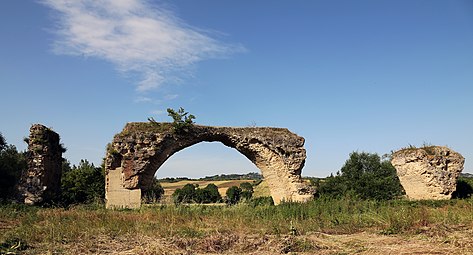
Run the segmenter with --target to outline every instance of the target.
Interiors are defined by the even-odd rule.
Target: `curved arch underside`
[[[269,186],[272,197],[276,204],[282,201],[307,201],[313,196],[309,187],[301,180],[301,170],[304,165],[306,154],[304,147],[304,138],[300,137],[286,129],[278,128],[242,128],[202,126],[194,125],[178,132],[173,129],[171,123],[128,123],[121,133],[117,134],[107,149],[106,164],[106,193],[107,207],[125,207],[132,208],[141,206],[141,189],[146,189],[150,183],[155,173],[164,162],[176,152],[201,142],[219,142],[240,152],[258,167]]]

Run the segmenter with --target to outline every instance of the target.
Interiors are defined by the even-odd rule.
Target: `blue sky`
[[[339,170],[352,151],[363,151],[384,154],[410,144],[419,146],[425,143],[449,146],[466,157],[465,172],[473,172],[473,1],[408,0],[404,1],[224,1],[208,0],[200,1],[80,0],[74,1],[54,0],[28,1],[6,0],[0,4],[0,113],[1,119],[0,130],[9,142],[25,150],[23,140],[31,124],[41,123],[57,131],[68,150],[65,156],[75,165],[83,158],[100,165],[107,144],[126,122],[145,121],[151,116],[160,121],[170,121],[165,112],[166,108],[184,108],[195,115],[197,124],[223,126],[266,126],[285,127],[306,138],[307,162],[302,174],[322,177]],[[185,176],[196,177],[213,174],[258,171],[251,163],[236,151],[218,143],[203,143],[184,150],[171,157],[158,172],[158,176]]]

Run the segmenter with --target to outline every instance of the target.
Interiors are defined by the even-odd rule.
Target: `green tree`
[[[161,185],[156,177],[153,177],[152,183],[149,187],[142,189],[142,201],[145,203],[155,203],[159,201],[162,197],[164,193],[164,189]]]
[[[61,181],[61,202],[65,205],[84,203],[89,203],[98,200],[104,200],[105,184],[105,179],[103,171],[101,167],[95,167],[93,163],[90,163],[86,160],[81,160],[78,166],[74,166],[68,171],[64,172]],[[67,164],[63,165],[63,169],[68,169]]]
[[[210,203],[217,203],[221,201],[222,199],[222,198],[218,190],[218,188],[215,184],[211,183],[204,188],[204,189],[208,191],[209,199]]]
[[[5,139],[0,132],[0,200],[13,200],[16,193],[16,186],[21,176],[21,173],[27,169],[27,163],[25,153],[18,152],[14,145],[8,145]]]
[[[460,177],[457,182],[457,185],[456,190],[452,195],[453,198],[458,198],[462,199],[469,198],[473,196],[473,178],[470,178]]]
[[[63,158],[61,169],[62,169],[62,174],[67,173],[72,170],[72,168],[70,162],[66,159]]]
[[[182,197],[181,192],[182,192],[181,188],[177,188],[173,193],[172,196],[173,202],[176,204],[180,204],[182,201]]]
[[[189,183],[185,185],[184,186],[184,187],[180,189],[176,189],[172,196],[175,203],[191,203],[195,200],[196,194],[196,189],[195,185]]]
[[[346,195],[348,190],[348,186],[347,185],[344,177],[340,176],[339,172],[338,171],[336,177],[332,174],[328,177],[324,179],[317,182],[315,187],[318,195],[325,195],[333,197],[340,197]]]
[[[227,199],[227,203],[230,204],[235,204],[239,202],[241,198],[241,195],[242,191],[240,187],[235,186],[231,186],[226,192]]]
[[[396,198],[403,194],[403,190],[396,173],[395,169],[388,160],[383,160],[376,154],[353,152],[340,171],[336,176],[328,177],[325,181],[320,183],[318,194],[325,194],[335,196],[353,194],[364,199],[370,199],[383,200]]]
[[[3,150],[7,145],[6,141],[1,132],[0,135],[0,150]]]
[[[205,188],[201,189],[191,184],[186,184],[182,189],[178,189],[174,192],[173,197],[175,203],[189,203],[193,202],[198,203],[215,203],[221,201],[221,196],[216,185],[211,183],[206,186]]]
[[[251,199],[254,192],[253,187],[249,182],[244,182],[240,184],[241,192],[241,198],[247,200]]]
[[[195,192],[194,201],[197,203],[203,204],[206,203],[211,203],[210,194],[209,190],[205,189],[196,189]]]
[[[195,116],[186,112],[181,106],[177,112],[173,109],[169,108],[167,109],[168,115],[169,116],[173,119],[173,127],[176,132],[187,131],[188,131],[188,127],[192,126],[194,123]]]

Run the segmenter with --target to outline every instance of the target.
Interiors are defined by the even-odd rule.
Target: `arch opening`
[[[186,177],[192,179],[197,179],[209,176],[224,174],[244,174],[254,172],[261,174],[261,170],[254,165],[249,159],[234,149],[226,146],[219,142],[201,142],[186,148],[176,153],[163,163],[163,165],[156,171],[155,176],[159,178],[167,178]]]
[[[241,183],[247,182],[251,184],[256,184],[254,196],[270,196],[269,189],[264,189],[265,183],[261,183],[262,177],[262,172],[246,157],[232,148],[226,146],[219,142],[201,142],[177,152],[164,162],[154,175],[160,182],[165,192],[161,200],[162,203],[172,203],[172,195],[177,188],[182,188],[183,185],[190,183],[197,185],[201,189],[211,183],[216,185],[221,196],[225,198],[227,189],[232,186],[240,186]]]

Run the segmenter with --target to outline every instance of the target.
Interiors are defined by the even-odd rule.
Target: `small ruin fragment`
[[[30,205],[37,205],[49,202],[53,200],[59,195],[60,189],[60,183],[62,171],[62,154],[65,150],[60,143],[60,138],[58,134],[52,130],[40,124],[34,124],[30,129],[30,134],[28,139],[24,139],[28,142],[27,160],[28,166],[27,170],[23,173],[19,183],[19,197],[20,202]]]
[[[396,169],[400,181],[406,192],[407,198],[416,200],[429,199],[435,200],[450,199],[453,193],[456,189],[457,180],[462,170],[465,159],[462,155],[446,147],[438,146],[427,146],[420,148],[408,148],[397,151],[393,154],[391,162]]]

